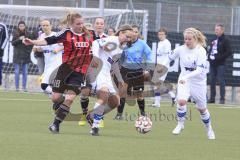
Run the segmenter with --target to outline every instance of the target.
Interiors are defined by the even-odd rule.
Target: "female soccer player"
[[[166,28],[160,28],[158,32],[158,37],[160,41],[158,43],[157,49],[156,62],[158,63],[164,61],[167,57],[168,59],[168,55],[171,51],[171,44],[167,38],[166,39],[167,33],[167,32]],[[164,85],[163,83],[162,85],[158,86],[155,87],[155,92],[154,103],[151,105],[155,107],[160,107],[161,96],[160,93],[160,87]],[[166,93],[168,93],[170,96],[172,100],[172,106],[174,105],[175,99],[175,92],[174,94],[173,90],[167,90]],[[166,79],[167,73],[160,77],[158,77],[160,81],[161,82],[162,82]]]
[[[191,96],[194,100],[196,102],[196,106],[200,113],[201,118],[207,130],[208,139],[215,139],[215,135],[213,130],[211,124],[210,114],[207,108],[207,102],[206,97],[207,87],[206,82],[207,78],[206,73],[206,61],[207,63],[206,50],[203,48],[206,46],[205,37],[200,31],[194,28],[188,28],[183,32],[185,44],[177,48],[168,56],[169,60],[173,60],[179,57],[180,61],[181,72],[178,79],[177,94],[177,115],[178,123],[176,127],[172,132],[174,134],[180,134],[184,126],[185,117],[187,110],[187,106],[186,106],[188,98]]]
[[[52,88],[49,81],[50,76],[54,70],[62,64],[62,52],[63,48],[62,44],[52,44],[54,45],[49,45],[43,46],[33,47],[33,51],[36,52],[43,52],[44,54],[44,63],[45,61],[44,71],[42,76],[43,78],[41,82],[41,87],[44,92],[45,93],[50,95],[52,92]],[[40,40],[49,36],[52,36],[57,33],[53,32],[52,31],[52,27],[49,20],[42,20],[41,23],[41,27],[44,33],[41,34],[39,38]]]
[[[152,52],[149,46],[144,41],[140,39],[139,28],[139,27],[135,25],[131,27],[133,28],[131,43],[131,47],[127,48],[122,55],[121,75],[122,75],[125,84],[124,85],[125,93],[129,90],[133,89],[134,93],[137,97],[137,102],[140,110],[140,114],[144,116],[145,114],[145,103],[143,95],[144,85],[144,69],[146,69],[146,64],[144,63],[144,59],[147,64],[148,70],[149,68],[152,63]],[[118,110],[116,117],[114,118],[118,120],[119,120],[123,119],[122,115],[125,103],[126,97],[126,93],[125,95],[121,95],[120,107],[119,105]]]
[[[91,88],[94,89],[94,84],[87,84],[85,88],[83,89],[82,89],[80,101],[83,113],[83,117],[82,115],[81,119],[78,124],[81,126],[82,126],[86,125],[87,117],[86,118],[88,111],[89,97],[91,90]],[[104,33],[105,25],[105,21],[103,17],[97,17],[95,20],[93,27],[94,29],[95,34],[98,39],[105,38],[108,36]],[[95,78],[92,76],[95,76],[94,72],[94,68],[91,66],[90,65],[88,72],[87,76],[86,74],[86,79],[90,79]],[[101,129],[102,127],[103,129],[104,125],[103,119],[100,124]]]
[[[63,64],[59,68],[56,76],[53,83],[53,88],[52,101],[55,103],[60,103],[60,107],[56,111],[56,115],[53,122],[49,127],[49,130],[53,133],[59,133],[59,128],[60,124],[65,118],[69,112],[71,104],[72,104],[75,97],[79,94],[80,90],[79,90],[82,85],[84,81],[84,77],[90,64],[92,57],[90,54],[90,49],[92,45],[93,40],[95,39],[95,35],[84,27],[84,22],[83,18],[80,14],[76,13],[71,13],[66,16],[66,21],[70,27],[65,29],[53,36],[44,39],[38,40],[24,39],[23,42],[28,45],[48,45],[58,43],[63,43],[64,49],[63,60]],[[68,91],[66,93],[65,99],[61,98],[64,91]]]
[[[99,39],[94,41],[93,44],[92,50],[94,57],[100,58],[98,59],[93,58],[94,63],[93,64],[93,65],[100,64],[97,60],[102,60],[101,66],[99,65],[101,68],[96,78],[97,101],[95,104],[93,114],[94,122],[93,120],[92,130],[91,132],[93,136],[100,135],[98,134],[99,128],[99,124],[102,118],[104,113],[111,111],[111,110],[119,105],[120,98],[119,97],[117,90],[117,88],[112,80],[111,71],[112,66],[116,66],[114,67],[115,73],[118,68],[118,64],[117,62],[120,57],[119,55],[122,53],[122,47],[125,43],[129,42],[131,37],[129,36],[132,29],[130,25],[125,25],[120,27],[120,28],[116,34],[116,36],[112,36],[105,38]],[[123,80],[119,80],[122,82],[119,82],[123,84]]]

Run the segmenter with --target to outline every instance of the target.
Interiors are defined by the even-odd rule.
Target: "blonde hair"
[[[79,18],[83,18],[81,14],[74,12],[68,12],[68,13],[64,19],[62,20],[60,24],[68,27],[73,24],[75,19]],[[90,33],[86,27],[84,25],[82,28],[83,33],[84,32],[88,35],[90,35]]]
[[[189,28],[185,29],[183,33],[184,37],[185,37],[186,34],[192,34],[194,38],[197,42],[199,44],[203,47],[206,47],[206,38],[203,34],[202,32],[195,28]]]

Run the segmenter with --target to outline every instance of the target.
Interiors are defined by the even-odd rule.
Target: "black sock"
[[[117,109],[118,113],[121,113],[122,114],[124,109],[126,98],[120,98],[120,104]]]
[[[87,97],[81,97],[81,99],[80,100],[83,113],[84,114],[86,115],[88,111],[89,98]]]
[[[59,125],[65,118],[69,112],[70,108],[67,106],[63,104],[62,103],[58,109],[57,109],[55,118],[53,123],[58,126],[59,126]]]
[[[145,116],[145,100],[144,99],[140,100],[138,98],[137,102],[139,107],[140,113],[142,116]]]
[[[54,102],[52,107],[54,111],[55,110],[56,111],[65,100],[65,97],[63,96],[61,96],[59,102]]]

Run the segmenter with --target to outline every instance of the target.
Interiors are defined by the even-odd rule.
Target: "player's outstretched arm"
[[[28,38],[25,38],[21,41],[26,45],[33,45],[42,46],[47,45],[47,41],[44,39],[32,40]]]

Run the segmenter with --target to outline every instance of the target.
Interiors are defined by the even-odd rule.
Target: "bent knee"
[[[186,100],[180,100],[182,99],[178,100],[179,107],[180,106],[184,106],[188,103],[187,102]]]

